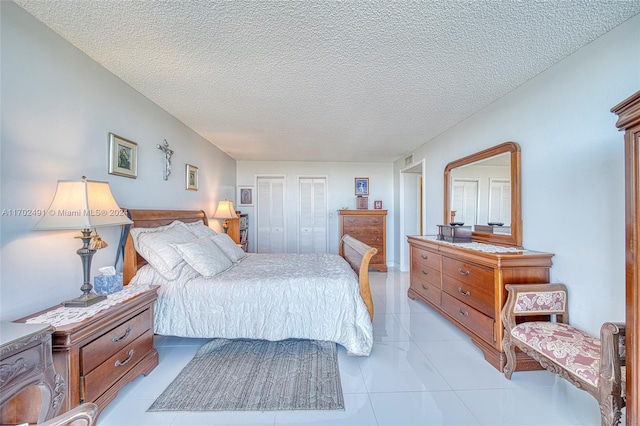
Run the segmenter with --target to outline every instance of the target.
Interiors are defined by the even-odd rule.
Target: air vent
[[[413,155],[412,155],[405,157],[405,165],[409,165],[413,163]]]

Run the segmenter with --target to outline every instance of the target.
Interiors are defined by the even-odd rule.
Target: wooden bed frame
[[[373,302],[370,288],[368,271],[371,258],[377,253],[377,249],[371,247],[346,234],[341,241],[340,254],[349,264],[358,276],[360,293],[369,313],[371,320],[373,320],[374,310]],[[149,228],[167,225],[177,220],[187,223],[202,220],[204,224],[208,225],[207,215],[201,210],[127,210],[128,214],[133,223],[130,227]],[[136,252],[130,232],[124,246],[124,256],[123,281],[125,285],[129,283],[139,268],[147,263],[145,259]]]

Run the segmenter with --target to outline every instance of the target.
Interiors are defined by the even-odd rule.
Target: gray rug
[[[259,340],[238,340],[216,339],[202,346],[194,357],[161,395],[157,399],[147,411],[205,411],[338,410],[345,409],[338,366],[336,343],[331,342],[293,339],[275,342]]]

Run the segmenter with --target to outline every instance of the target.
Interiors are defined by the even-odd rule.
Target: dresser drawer
[[[149,330],[133,341],[109,358],[90,372],[84,376],[84,401],[94,401],[114,384],[118,379],[124,375],[151,351],[153,350],[153,330]]]
[[[442,288],[441,279],[441,275],[440,271],[422,265],[416,264],[411,265],[411,271],[410,282],[413,283],[413,282],[429,284],[430,286],[434,286],[440,289]]]
[[[495,345],[494,336],[494,320],[464,303],[451,296],[444,291],[442,294],[442,309],[455,320],[469,329],[486,341]]]
[[[151,310],[147,309],[138,315],[117,326],[97,339],[81,348],[81,372],[85,375],[101,364],[107,359],[127,346],[139,336],[151,328],[152,323]]]
[[[495,298],[493,285],[483,285],[477,286],[469,282],[467,283],[456,279],[448,275],[443,275],[442,280],[442,284],[443,290],[460,301],[469,305],[480,311],[489,317],[493,318],[495,314],[494,308],[495,302]]]
[[[473,284],[478,287],[483,286],[488,286],[493,289],[494,277],[493,269],[482,267],[477,265],[446,257],[443,257],[442,262],[443,273],[452,277],[462,282]]]
[[[376,216],[344,216],[343,222],[345,229],[348,227],[379,227],[385,223],[385,218]]]
[[[343,235],[347,234],[364,242],[364,238],[371,237],[379,237],[378,241],[382,242],[383,234],[383,230],[379,227],[363,227],[345,226],[343,229]]]
[[[416,265],[423,265],[432,269],[439,271],[441,270],[441,255],[436,253],[425,250],[415,247],[411,247],[411,253],[412,269]]]
[[[442,292],[439,287],[440,286],[435,286],[427,282],[423,281],[414,281],[412,280],[410,285],[413,289],[423,297],[428,300],[432,303],[437,306],[441,305],[442,296]]]

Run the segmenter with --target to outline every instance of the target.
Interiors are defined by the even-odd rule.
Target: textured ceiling
[[[640,0],[460,1],[391,2],[387,1],[346,2],[280,1],[105,1],[85,0],[39,1],[17,0],[18,4],[127,83],[237,160],[282,160],[390,162],[408,153],[538,74],[586,44],[640,12]]]

